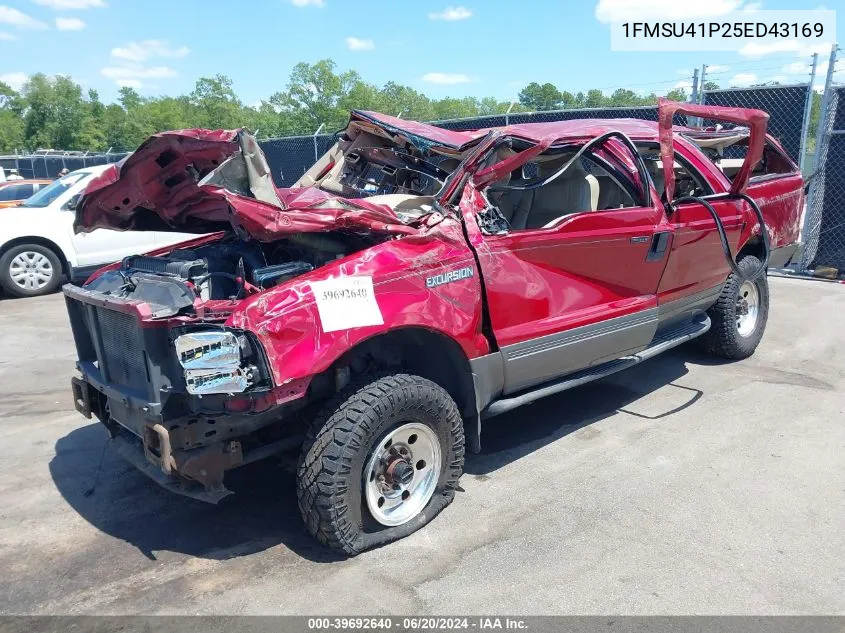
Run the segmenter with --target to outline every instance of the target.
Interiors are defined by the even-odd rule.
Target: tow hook
[[[144,451],[146,456],[149,461],[160,466],[162,472],[166,475],[171,475],[175,468],[175,462],[172,453],[169,431],[161,424],[145,427],[144,440]]]

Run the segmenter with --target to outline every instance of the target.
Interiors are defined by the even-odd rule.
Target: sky
[[[250,106],[284,88],[294,64],[332,58],[341,70],[356,69],[365,81],[379,85],[392,80],[419,90],[432,97],[493,96],[501,100],[513,100],[528,81],[549,82],[570,93],[599,87],[608,94],[620,86],[645,94],[689,86],[693,68],[708,64],[708,77],[724,87],[771,81],[798,83],[808,80],[810,54],[821,52],[817,85],[823,84],[830,44],[798,45],[789,50],[745,49],[735,52],[610,52],[609,20],[613,17],[640,19],[665,17],[667,5],[674,19],[720,16],[732,9],[777,9],[822,8],[837,10],[837,31],[845,9],[845,0],[831,0],[812,6],[801,0],[462,0],[458,3],[445,0],[251,0],[0,0],[0,47],[0,79],[18,89],[31,73],[67,74],[84,87],[96,89],[104,102],[114,101],[120,86],[130,86],[147,96],[190,93],[197,78],[222,73],[230,77],[241,100]],[[835,78],[845,81],[845,72],[838,72]]]

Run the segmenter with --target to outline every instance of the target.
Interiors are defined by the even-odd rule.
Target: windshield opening
[[[77,172],[57,179],[49,185],[41,189],[36,193],[21,204],[24,207],[31,207],[42,208],[48,206],[59,197],[74,185],[89,175],[89,172]]]
[[[293,187],[316,187],[326,192],[352,198],[361,198],[397,195],[412,197],[434,197],[442,188],[445,181],[457,168],[467,153],[430,144],[414,144],[402,135],[393,135],[374,126],[357,122],[353,122],[332,148],[295,183]]]

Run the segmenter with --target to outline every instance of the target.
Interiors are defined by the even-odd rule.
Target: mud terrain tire
[[[766,274],[761,274],[752,280],[746,279],[749,275],[760,269],[761,263],[757,257],[749,255],[739,260],[738,265],[743,274],[743,278],[738,277],[734,272],[730,274],[716,303],[707,312],[712,322],[710,330],[700,339],[705,350],[710,354],[732,360],[738,360],[750,357],[759,345],[765,330],[769,308],[769,289]],[[743,313],[756,308],[756,317],[752,320],[742,321]]]
[[[454,401],[442,387],[424,378],[404,373],[369,378],[352,385],[327,402],[313,422],[304,440],[297,473],[297,494],[299,507],[308,531],[321,543],[351,556],[405,537],[424,526],[453,500],[464,463],[464,436],[462,418]],[[399,525],[389,526],[376,520],[367,503],[365,474],[377,451],[383,451],[385,440],[408,424],[424,425],[423,434],[439,444],[440,469],[430,468],[429,482],[437,478],[430,499],[415,515]]]

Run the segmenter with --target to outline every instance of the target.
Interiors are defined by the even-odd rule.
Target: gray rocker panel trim
[[[716,302],[723,287],[723,283],[713,287],[689,296],[659,305],[658,310],[659,325],[661,328],[666,325],[680,320],[685,318],[689,318],[698,313],[705,311],[709,308]]]
[[[509,394],[589,366],[642,350],[652,341],[658,325],[658,308],[651,308],[631,314],[502,347],[501,351],[504,359],[504,394]]]
[[[470,363],[475,389],[477,411],[481,412],[492,402],[498,398],[585,368],[641,351],[651,343],[657,330],[704,311],[714,304],[723,288],[721,284],[690,296],[675,300],[650,309],[503,347],[500,351],[473,359]]]
[[[501,352],[493,352],[470,360],[470,364],[474,386],[477,412],[479,414],[493,401],[501,396],[504,385],[504,360]]]

